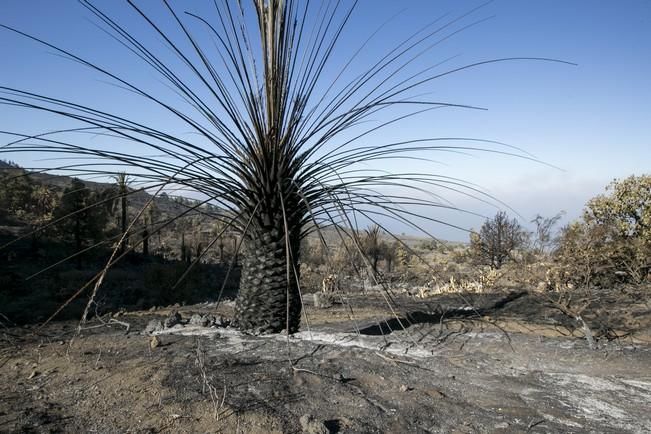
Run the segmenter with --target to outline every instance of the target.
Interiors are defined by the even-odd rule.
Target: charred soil
[[[425,301],[399,300],[403,329],[396,328],[380,295],[351,296],[327,309],[310,307],[311,297],[306,297],[309,330],[304,320],[301,332],[295,335],[248,336],[230,327],[206,324],[202,317],[232,315],[232,303],[160,308],[98,317],[83,326],[81,335],[71,340],[78,323],[56,321],[39,330],[33,326],[3,328],[0,358],[0,432],[125,432],[324,433],[417,432],[648,432],[651,422],[651,352],[648,307],[635,296],[608,313],[621,319],[607,334],[594,327],[597,349],[591,351],[578,326],[539,296],[526,293],[466,296],[471,306],[460,304],[458,296],[442,296]],[[152,320],[163,323],[175,309],[182,317],[181,323],[143,333]],[[601,316],[598,312],[586,320],[595,322]]]

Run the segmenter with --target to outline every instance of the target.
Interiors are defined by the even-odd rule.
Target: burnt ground
[[[472,309],[453,294],[424,300],[398,299],[401,310],[396,314],[406,330],[398,330],[396,317],[388,312],[382,297],[376,295],[350,296],[352,308],[342,303],[323,310],[310,307],[312,297],[305,297],[310,326],[297,335],[250,336],[227,327],[203,327],[184,323],[147,335],[142,333],[151,319],[164,319],[175,309],[187,320],[193,313],[232,316],[232,303],[170,307],[108,315],[85,324],[80,336],[71,341],[77,322],[54,322],[39,330],[35,326],[2,328],[0,358],[0,431],[27,433],[56,432],[147,433],[172,432],[307,433],[550,432],[651,432],[651,319],[647,289],[601,296],[602,301],[615,296],[619,303],[586,309],[583,315],[595,334],[596,349],[590,349],[577,323],[537,295],[523,293],[466,295]],[[116,320],[130,325],[129,333]]]

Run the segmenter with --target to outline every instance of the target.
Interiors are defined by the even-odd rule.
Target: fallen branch
[[[535,427],[547,421],[544,419],[538,420],[536,421],[535,419],[528,425],[526,433],[527,432],[528,432]]]
[[[590,349],[593,350],[596,348],[595,343],[592,332],[584,320],[581,315],[576,315],[575,320],[581,324],[581,327],[583,331],[585,337],[588,343]]]
[[[92,326],[84,327],[78,329],[79,331],[83,331],[95,329],[105,327],[109,327],[110,329],[111,324],[117,324],[122,326],[126,328],[125,333],[125,335],[129,333],[131,325],[129,323],[121,321],[111,318],[108,322],[104,322],[101,324],[96,325]]]
[[[111,318],[108,323],[109,324],[110,324],[114,323],[122,326],[126,328],[125,333],[125,335],[129,333],[131,325],[129,323],[117,320],[113,318]]]

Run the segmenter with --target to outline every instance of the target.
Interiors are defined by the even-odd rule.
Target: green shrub
[[[596,196],[588,202],[582,219],[569,225],[564,228],[558,242],[558,246],[554,254],[554,265],[550,270],[549,282],[551,286],[605,286],[623,282],[639,284],[648,279],[651,266],[651,176],[632,176],[621,181],[615,180],[607,188],[610,194]]]

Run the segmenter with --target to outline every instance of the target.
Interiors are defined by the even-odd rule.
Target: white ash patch
[[[222,329],[213,327],[206,327],[199,325],[191,325],[193,324],[184,325],[178,324],[173,327],[155,331],[150,334],[155,335],[160,335],[173,334],[187,336],[213,336],[222,334],[226,329]]]
[[[583,374],[561,373],[550,373],[549,376],[554,377],[557,384],[564,387],[579,386],[584,386],[589,389],[595,391],[618,391],[625,390],[626,387],[613,381],[606,379]]]
[[[304,331],[290,335],[289,342],[306,342],[343,347],[353,347],[377,351],[382,351],[398,355],[419,358],[433,357],[434,352],[405,340],[386,340],[379,336],[365,336],[352,333],[308,331]],[[205,327],[189,324],[187,325],[177,325],[173,327],[153,332],[152,335],[173,334],[187,336],[210,336],[226,340],[226,345],[233,344],[240,346],[247,340],[264,340],[287,341],[287,336],[282,334],[276,334],[253,336],[243,333],[236,329],[231,328]]]
[[[290,342],[293,340],[299,340],[322,344],[344,347],[354,347],[377,351],[382,351],[398,355],[409,356],[419,358],[433,357],[433,350],[428,350],[421,346],[417,346],[406,340],[386,340],[379,336],[372,336],[360,335],[352,333],[346,333],[311,331],[304,331],[290,335]],[[284,336],[280,338],[286,339]]]
[[[564,426],[566,426],[576,428],[584,428],[584,426],[574,421],[564,418],[559,418],[546,413],[540,413],[543,418],[551,422],[555,422]]]
[[[621,382],[634,387],[645,390],[646,391],[651,392],[651,381],[633,380],[621,380]]]
[[[624,430],[639,432],[641,427],[645,422],[640,419],[641,414],[633,414],[623,408],[622,405],[634,401],[640,401],[639,391],[633,385],[627,384],[627,380],[623,380],[615,378],[606,378],[582,374],[566,373],[549,373],[544,375],[543,381],[547,379],[553,384],[558,394],[557,399],[562,406],[569,406],[575,410],[575,416],[592,421],[607,422]],[[650,404],[651,400],[645,399]]]

